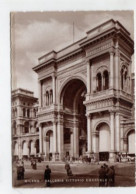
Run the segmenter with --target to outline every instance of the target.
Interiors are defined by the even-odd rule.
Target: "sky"
[[[74,42],[86,36],[86,32],[100,24],[110,19],[118,20],[131,34],[131,38],[134,39],[134,28],[133,11],[75,11],[63,12],[58,11],[56,12],[11,12],[11,53],[12,75],[12,89],[23,88],[34,92],[34,96],[38,98],[38,77],[36,73],[31,69],[38,64],[38,58],[50,51],[53,50],[57,51],[67,46],[73,42],[73,21],[74,23]]]

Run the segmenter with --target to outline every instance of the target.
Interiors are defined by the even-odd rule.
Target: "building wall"
[[[132,112],[134,100],[131,90],[132,86],[131,63],[131,57],[133,54],[133,41],[130,37],[129,32],[117,21],[111,20],[88,32],[85,38],[65,48],[58,52],[53,51],[39,58],[39,65],[34,68],[34,71],[37,72],[39,81],[39,102],[38,121],[40,125],[40,154],[46,156],[43,150],[49,151],[46,134],[49,130],[53,130],[52,150],[53,158],[54,160],[57,153],[62,160],[68,150],[72,156],[79,157],[80,153],[81,144],[87,145],[86,155],[95,154],[97,159],[100,151],[101,151],[102,141],[101,137],[107,138],[103,140],[107,142],[107,150],[109,153],[109,161],[116,161],[116,155],[120,152],[127,152],[129,139],[134,137],[128,137],[126,130],[129,128],[129,120],[132,119]],[[79,136],[81,114],[78,114],[79,95],[83,95],[84,99],[82,103],[86,108],[85,117],[86,115],[86,128],[87,134],[82,137]],[[68,127],[71,139],[70,145],[65,144],[64,139],[65,127]],[[48,100],[47,95],[45,101],[45,94],[46,89],[52,90],[51,101],[53,103],[48,103],[47,107],[44,102]],[[130,130],[134,129],[134,119],[131,124]],[[109,132],[104,131],[103,127],[108,127]]]
[[[38,104],[37,103],[37,98],[33,97],[33,93],[29,91],[22,89],[18,89],[14,91],[12,91],[12,142],[13,150],[12,152],[14,157],[22,158],[23,156],[28,157],[31,155],[36,155],[36,148],[35,143],[36,145],[36,140],[39,140],[39,129],[37,117]],[[29,145],[31,141],[33,145]],[[30,151],[31,149],[31,153]]]

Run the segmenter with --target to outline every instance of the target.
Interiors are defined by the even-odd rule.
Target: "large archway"
[[[86,112],[86,108],[84,104],[83,103],[85,100],[85,96],[87,91],[84,82],[78,79],[73,79],[68,82],[63,89],[61,93],[60,100],[60,102],[63,108],[64,114],[64,156],[79,157],[80,155],[84,155],[87,150],[87,125]]]

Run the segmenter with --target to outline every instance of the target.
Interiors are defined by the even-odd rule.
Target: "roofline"
[[[50,64],[52,62],[56,62],[60,61],[60,59],[66,56],[69,56],[69,54],[77,50],[81,50],[82,49],[82,45],[86,44],[86,42],[94,41],[93,40],[94,38],[98,38],[103,34],[104,34],[109,31],[109,32],[113,29],[117,31],[117,30],[124,32],[124,35],[128,36],[128,37],[132,44],[133,41],[130,36],[130,34],[126,29],[120,22],[116,20],[111,19],[103,23],[101,23],[101,24],[86,32],[86,33],[88,35],[83,38],[69,45],[58,51],[55,51],[53,50],[47,53],[39,58],[37,59],[42,60],[43,58],[43,61],[39,62],[39,64],[32,68],[35,72],[36,71],[40,68],[41,68],[46,64]],[[97,36],[88,37],[90,32],[92,32],[98,28],[99,30],[99,27],[103,26],[108,23],[112,22],[114,24],[113,27],[111,23],[111,28],[105,30],[96,35]],[[64,55],[57,57],[57,54],[61,52],[62,51],[66,50],[66,49],[71,47],[71,46],[75,45],[78,44],[79,46],[79,48],[75,48],[75,50],[64,54]],[[44,60],[44,57],[48,56],[48,54],[50,58],[48,60],[48,58]],[[49,55],[52,53],[56,54],[52,56]],[[120,28],[121,26],[122,30]]]
[[[13,90],[10,92],[14,92],[19,90],[26,91],[30,93],[34,94],[34,92],[27,89],[19,88]]]

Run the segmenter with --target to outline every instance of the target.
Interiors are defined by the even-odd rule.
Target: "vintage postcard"
[[[134,67],[134,11],[115,11],[68,11],[20,12],[10,12],[11,51],[12,89],[11,93],[12,99],[12,164],[12,177],[13,187],[16,188],[76,187],[130,187],[135,186],[135,148],[134,85],[135,80]]]

